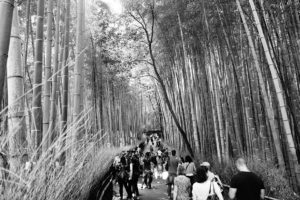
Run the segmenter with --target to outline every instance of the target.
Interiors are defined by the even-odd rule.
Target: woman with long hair
[[[185,163],[184,164],[185,168],[185,172],[186,176],[190,179],[192,185],[194,182],[194,176],[196,172],[196,168],[194,163],[192,159],[188,154],[185,159]]]
[[[205,200],[210,196],[215,195],[220,199],[218,200],[223,200],[223,197],[221,193],[221,190],[217,183],[214,181],[209,180],[208,177],[207,173],[208,171],[206,167],[204,166],[200,166],[196,171],[195,181],[196,181],[193,185],[192,192],[193,200]]]

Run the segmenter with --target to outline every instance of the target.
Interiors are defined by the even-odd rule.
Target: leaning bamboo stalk
[[[260,38],[264,51],[271,74],[272,78],[272,79],[276,93],[276,95],[278,102],[283,123],[283,127],[285,131],[285,135],[289,147],[289,151],[295,170],[296,177],[298,186],[300,183],[300,168],[298,163],[298,159],[296,153],[295,145],[291,130],[290,123],[288,116],[287,109],[285,103],[285,97],[284,93],[282,89],[282,84],[277,72],[270,53],[268,45],[263,32],[259,17],[256,10],[253,0],[249,0],[250,5],[251,7],[255,22]]]
[[[209,80],[210,90],[212,94],[212,98],[211,102],[212,106],[213,110],[212,108],[213,119],[215,130],[214,129],[216,143],[217,151],[217,155],[219,163],[223,162],[222,161],[221,152],[221,147],[218,133],[218,129],[220,125],[218,122],[217,110],[214,106],[217,100],[216,98],[215,83],[212,71],[212,62],[210,65],[209,63],[207,69],[209,72]]]
[[[256,51],[254,45],[252,37],[247,23],[245,17],[244,13],[241,7],[240,2],[241,1],[237,0],[236,1],[244,27],[248,40],[250,48],[254,63],[254,66],[257,72],[257,77],[258,75],[259,82],[261,89],[262,95],[266,109],[269,123],[270,124],[271,132],[273,139],[279,166],[282,169],[284,169],[284,162],[282,150],[280,146],[279,134],[278,130],[275,125],[275,121],[274,112],[271,106],[269,101],[267,92],[261,69],[259,63]]]
[[[180,31],[182,46],[184,54],[183,53],[184,67],[186,68],[187,72],[187,79],[190,84],[189,85],[188,96],[189,94],[189,102],[192,120],[192,130],[195,147],[195,154],[199,154],[200,152],[199,139],[197,131],[196,117],[195,108],[192,95],[192,86],[191,82],[193,81],[189,80],[193,77],[193,74],[191,64],[188,57],[185,43],[184,38],[181,21],[179,13],[177,13]]]
[[[220,87],[220,83],[215,67],[213,68],[212,69],[212,77],[213,81],[215,101],[216,105],[217,114],[218,118],[218,122],[220,138],[221,148],[221,156],[223,161],[225,161],[225,135],[224,120],[222,111],[221,100]],[[215,64],[217,64],[216,57],[215,59],[215,54],[213,54],[214,56]]]

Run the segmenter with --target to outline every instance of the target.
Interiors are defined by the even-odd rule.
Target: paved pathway
[[[142,178],[139,179],[138,187],[139,189],[140,196],[140,200],[168,200],[167,192],[167,188],[166,181],[160,178],[156,179],[153,176],[153,181],[151,185],[152,185],[152,189],[141,189]],[[144,150],[144,153],[150,151],[150,143],[149,141],[149,145],[146,146]],[[114,186],[114,190],[117,194],[119,190],[118,188],[118,184],[115,184]],[[126,194],[125,188],[123,189],[124,193],[124,197],[128,196]],[[155,148],[154,146],[154,152],[158,151],[157,150],[156,146]],[[116,197],[115,196],[114,200],[118,200],[120,198]]]
[[[166,181],[160,178],[156,179],[153,176],[153,181],[151,185],[152,187],[152,189],[139,189],[140,192],[140,199],[143,200],[168,200],[167,192],[167,188]],[[151,142],[149,140],[149,143],[145,148],[143,153],[150,152],[150,144]],[[153,150],[154,148],[154,152],[157,152],[156,143],[156,141],[154,141],[155,144]],[[140,179],[139,183],[142,183],[142,179]],[[141,184],[139,184],[139,188],[141,187]]]
[[[142,200],[168,200],[167,193],[167,185],[165,184],[166,182],[165,180],[159,179],[155,180],[155,178],[152,183],[152,189],[140,189],[140,187],[139,186],[140,198]],[[138,181],[141,183],[142,180]]]
[[[158,178],[159,179],[154,179],[152,183],[152,189],[141,189],[142,178],[140,178],[138,185],[140,196],[140,200],[168,200],[167,193],[167,188],[166,181],[162,179]],[[119,189],[118,188],[118,184],[115,184],[114,186],[114,190],[117,194],[118,193]],[[126,199],[126,195],[127,196],[125,188],[124,189],[124,199]],[[115,197],[114,200],[118,200],[120,199],[119,197]],[[115,195],[117,196],[119,195]]]

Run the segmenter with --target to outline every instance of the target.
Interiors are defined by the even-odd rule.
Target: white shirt
[[[193,184],[192,192],[193,198],[193,200],[206,200],[209,194],[210,183],[211,182],[207,180],[206,182],[200,183],[197,182]]]
[[[207,172],[208,178],[208,180],[211,181],[212,181],[212,180],[215,176],[215,174],[210,171]]]
[[[208,198],[211,184],[211,181],[209,180],[206,181],[202,183],[199,183],[197,182],[193,184],[192,192],[193,198],[193,200],[206,200]],[[217,194],[221,192],[219,187],[216,182],[212,182],[212,185],[213,183],[215,193]]]
[[[158,156],[161,156],[162,154],[162,153],[159,149],[157,152]]]
[[[195,174],[196,168],[194,162],[188,163],[186,162],[184,166],[186,170],[186,176],[193,176]]]

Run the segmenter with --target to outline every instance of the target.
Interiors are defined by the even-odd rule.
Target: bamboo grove
[[[10,171],[14,174],[19,174],[27,161],[37,162],[46,155],[52,155],[63,165],[73,162],[73,157],[83,145],[96,138],[98,145],[108,147],[133,144],[137,142],[137,134],[142,130],[147,119],[146,105],[141,88],[130,86],[130,80],[126,78],[130,72],[128,57],[130,53],[123,53],[132,40],[128,38],[123,39],[125,33],[118,31],[116,25],[119,21],[109,11],[108,7],[100,1],[87,1],[83,0],[73,1],[68,0],[46,1],[42,0],[34,1],[29,0],[17,2],[13,1],[0,1],[0,64],[1,130],[1,159],[8,160]],[[112,46],[122,41],[122,46]],[[8,167],[1,164],[1,169]]]
[[[77,155],[85,151],[95,139],[98,146],[106,147],[127,145],[136,143],[140,133],[147,129],[162,129],[165,142],[182,151],[186,151],[197,160],[208,160],[225,166],[239,156],[270,163],[283,172],[295,191],[299,191],[300,181],[300,70],[299,66],[300,36],[299,0],[123,0],[123,13],[118,15],[111,13],[109,7],[99,0],[48,0],[24,1],[0,0],[0,49],[1,157],[7,157],[12,173],[19,173],[27,159],[37,162],[48,155],[53,156],[63,165],[78,161]]]
[[[144,32],[146,45],[149,51],[148,61],[153,69],[152,73],[156,78],[156,86],[159,96],[158,101],[163,126],[167,141],[181,149],[186,149],[197,159],[208,159],[217,161],[221,163],[229,163],[231,159],[240,156],[245,156],[263,161],[271,161],[281,169],[286,170],[291,183],[296,191],[300,184],[299,162],[300,158],[299,109],[300,94],[299,85],[299,32],[300,28],[299,13],[299,1],[271,0],[215,0],[211,1],[195,0],[166,0],[164,1],[151,1],[129,3],[129,14],[137,23]]]

